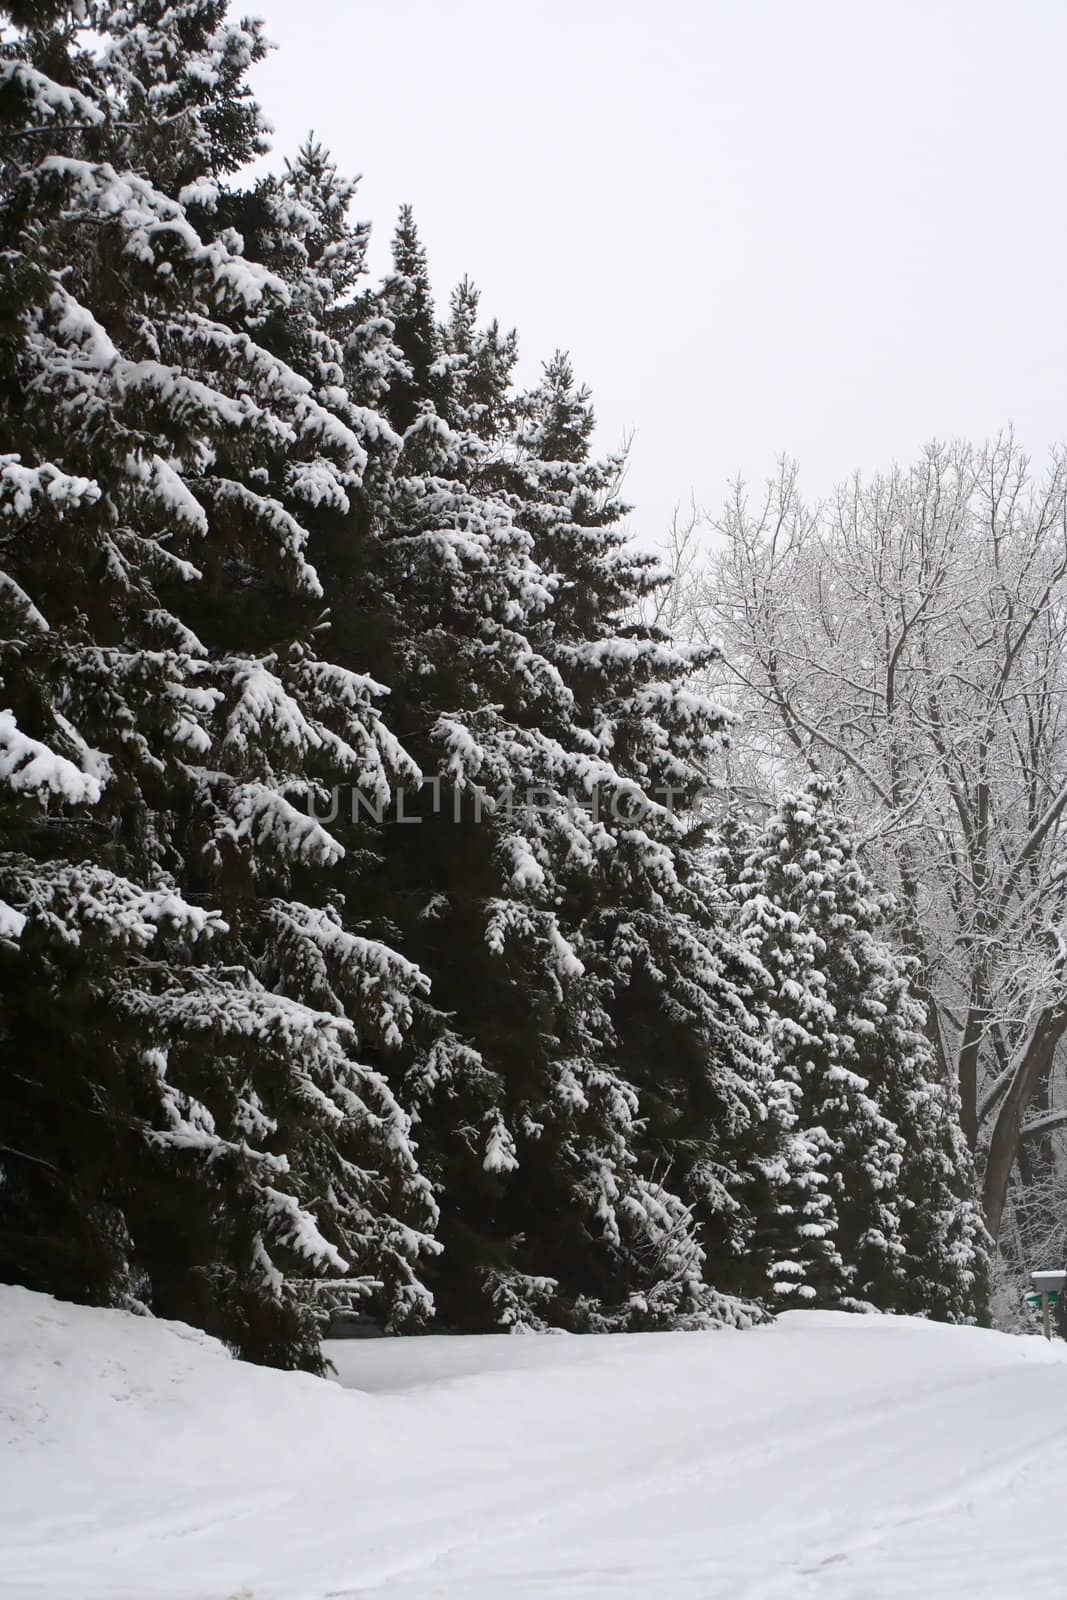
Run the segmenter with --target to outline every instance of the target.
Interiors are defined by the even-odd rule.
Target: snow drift
[[[1067,1347],[903,1319],[795,1312],[754,1333],[392,1339],[331,1346],[340,1384],[236,1363],[216,1342],[184,1326],[69,1305],[17,1289],[0,1287],[0,1598],[7,1600],[500,1600],[512,1596],[541,1600],[750,1600],[1020,1597],[1061,1600],[1067,1589],[1062,1533],[1067,1465],[1059,1434],[1067,1407]]]

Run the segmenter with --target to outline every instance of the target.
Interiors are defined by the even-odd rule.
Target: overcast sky
[[[632,530],[656,543],[678,498],[718,504],[730,476],[763,477],[783,450],[797,457],[813,494],[849,472],[911,457],[931,435],[983,437],[1011,420],[1036,458],[1067,433],[1067,210],[1065,204],[1067,5],[1064,0],[465,0],[254,0],[279,49],[254,79],[282,157],[313,127],[346,171],[363,173],[357,213],[375,224],[374,267],[383,268],[397,206],[414,205],[440,302],[465,271],[482,287],[484,311],[518,328],[527,369],[563,345],[594,392],[604,445],[635,429],[628,494],[637,504]]]

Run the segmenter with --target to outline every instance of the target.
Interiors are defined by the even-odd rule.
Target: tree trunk
[[[986,1226],[995,1243],[998,1239],[1012,1168],[1017,1158],[1023,1114],[1030,1102],[1043,1074],[1049,1070],[1055,1049],[1067,1026],[1067,997],[1043,1009],[1019,1058],[1014,1075],[996,1116],[989,1148],[983,1190]]]
[[[961,1125],[972,1153],[976,1148],[978,1136],[978,1072],[979,1054],[984,1031],[986,1012],[983,1002],[984,988],[976,974],[972,979],[971,997],[959,1054],[959,1088]]]

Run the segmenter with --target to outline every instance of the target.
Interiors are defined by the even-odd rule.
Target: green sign
[[[1057,1306],[1061,1292],[1057,1290],[1047,1291],[1047,1296],[1050,1306]],[[1026,1302],[1040,1307],[1042,1300],[1042,1295],[1039,1293],[1026,1295]]]

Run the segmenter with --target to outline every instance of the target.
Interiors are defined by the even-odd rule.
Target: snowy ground
[[[745,1334],[360,1341],[331,1347],[344,1386],[235,1364],[211,1341],[182,1327],[70,1306],[0,1286],[0,1600],[556,1600],[885,1600],[1067,1597],[1067,1448],[1067,1346],[900,1320],[792,1313],[771,1329]]]

